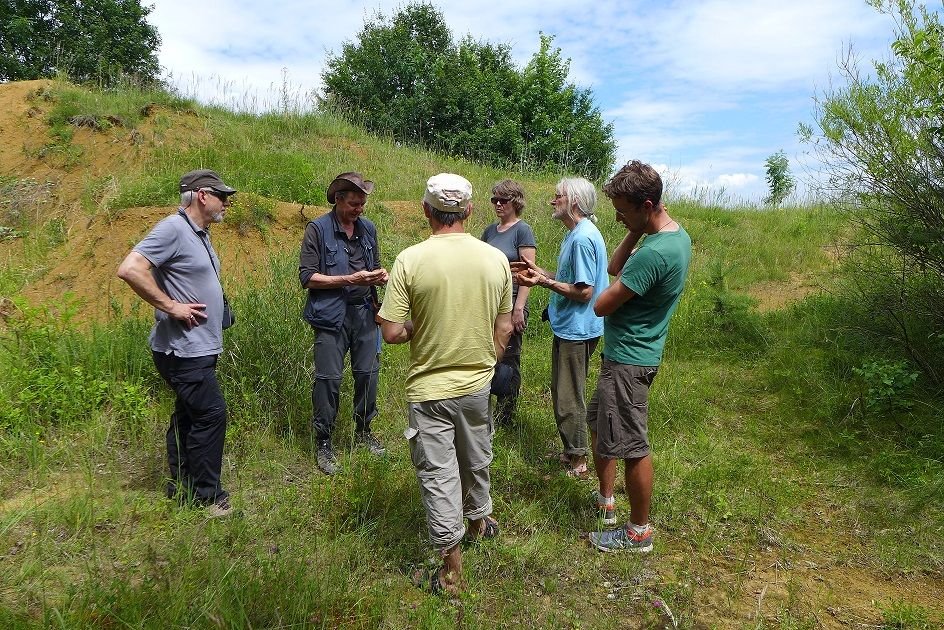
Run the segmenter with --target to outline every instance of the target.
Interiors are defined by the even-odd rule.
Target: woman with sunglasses
[[[532,228],[520,218],[525,206],[525,195],[522,186],[513,180],[506,179],[495,184],[492,190],[491,202],[494,206],[497,222],[490,225],[483,232],[481,240],[497,248],[507,256],[509,262],[535,261],[536,244]],[[495,419],[496,425],[508,425],[512,423],[521,382],[520,367],[523,334],[528,318],[527,300],[531,288],[514,284],[512,320],[514,329],[501,362],[497,365],[491,388],[492,393],[496,395]]]

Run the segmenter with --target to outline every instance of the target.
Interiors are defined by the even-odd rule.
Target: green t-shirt
[[[681,225],[678,230],[647,235],[639,248],[626,262],[618,280],[636,294],[604,320],[604,357],[618,363],[654,367],[660,364],[671,317],[676,308],[685,283],[691,256],[691,239]]]
[[[425,241],[401,251],[393,265],[379,316],[389,321],[400,323],[412,318],[414,330],[410,343],[410,364],[406,379],[406,394],[408,402],[421,402],[459,397],[479,391],[490,383],[496,361],[493,333],[497,314],[512,312],[512,279],[507,258],[501,251],[465,233],[432,235]]]

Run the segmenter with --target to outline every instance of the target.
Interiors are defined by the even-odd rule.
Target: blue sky
[[[554,36],[565,57],[571,58],[571,81],[591,89],[606,121],[614,122],[619,163],[638,158],[660,168],[677,194],[723,190],[738,199],[758,199],[765,194],[764,160],[782,148],[802,185],[816,168],[795,134],[799,122],[812,122],[813,98],[838,79],[837,64],[851,50],[866,68],[873,59],[886,59],[894,23],[861,0],[682,0],[657,3],[633,0],[521,0],[500,3],[471,0],[436,2],[454,34],[510,44],[516,61],[523,66],[538,48],[540,31]],[[179,0],[157,0],[149,21],[157,27],[163,40],[159,55],[161,65],[185,94],[242,109],[261,110],[278,102],[284,77],[298,99],[318,91],[326,54],[357,35],[366,17],[379,10],[388,15],[404,2],[356,2],[313,0],[217,0],[207,3]]]

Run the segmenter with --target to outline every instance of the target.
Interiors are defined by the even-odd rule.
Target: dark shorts
[[[596,434],[596,453],[601,457],[609,459],[632,459],[644,457],[650,453],[647,424],[648,418],[648,392],[659,368],[617,363],[604,358],[596,389],[587,409],[587,420],[590,430]]]

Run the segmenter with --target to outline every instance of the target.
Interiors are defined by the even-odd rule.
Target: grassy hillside
[[[338,436],[344,473],[329,480],[316,469],[310,429],[311,333],[298,317],[303,296],[297,282],[297,252],[305,220],[325,211],[324,188],[338,171],[359,169],[378,184],[367,211],[377,224],[385,263],[427,234],[419,203],[427,176],[444,170],[463,173],[474,183],[476,210],[469,230],[477,235],[490,222],[489,185],[507,175],[524,182],[529,201],[524,217],[537,233],[539,265],[552,267],[564,228],[550,219],[549,199],[558,175],[507,173],[395,144],[325,115],[238,115],[159,94],[126,90],[102,95],[59,83],[0,84],[0,225],[7,227],[0,249],[0,627],[573,627],[930,628],[944,622],[944,437],[941,394],[919,379],[912,383],[904,360],[865,333],[860,305],[843,297],[837,239],[847,229],[826,206],[767,211],[713,207],[673,198],[670,211],[694,238],[693,270],[670,334],[666,357],[652,391],[651,431],[657,476],[653,512],[657,548],[647,558],[600,554],[587,546],[585,532],[598,526],[589,500],[595,484],[567,478],[550,455],[559,450],[549,394],[550,331],[538,318],[548,294],[534,291],[523,359],[524,386],[518,426],[496,432],[492,480],[501,538],[466,549],[467,589],[458,601],[428,596],[411,585],[412,573],[430,559],[422,508],[405,441],[405,347],[383,347],[376,431],[390,449],[383,460],[352,449],[350,378],[343,384]],[[162,497],[163,436],[173,400],[154,372],[146,345],[149,310],[112,276],[122,256],[153,223],[173,209],[177,179],[187,169],[212,166],[240,190],[241,204],[214,233],[240,322],[227,333],[219,372],[231,414],[223,473],[238,515],[208,522],[199,510],[180,509]],[[623,235],[604,201],[599,225],[611,250]],[[629,504],[618,486],[617,511],[626,518]]]

